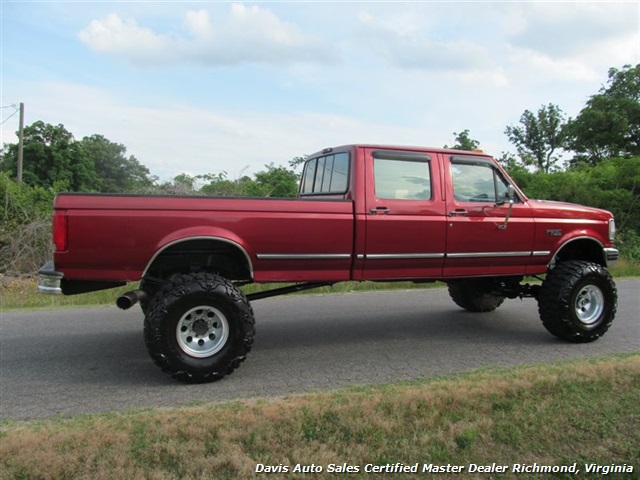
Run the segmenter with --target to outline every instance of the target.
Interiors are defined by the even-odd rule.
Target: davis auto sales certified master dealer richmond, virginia
[[[510,465],[499,465],[495,463],[488,465],[480,465],[473,463],[465,465],[456,465],[448,464],[444,465],[415,463],[411,465],[400,463],[380,465],[376,465],[369,463],[364,465],[336,464],[330,464],[325,467],[314,464],[307,465],[299,464],[293,466],[281,464],[277,465],[267,465],[259,463],[255,468],[255,473],[308,473],[312,474],[325,473],[374,473],[378,474],[419,473],[431,474],[446,473],[476,473],[480,474],[493,473],[522,473],[526,474],[537,473],[567,473],[578,474],[582,472],[606,475],[612,473],[634,473],[634,466],[625,464],[598,465],[594,463],[586,464],[581,468],[575,463],[568,465],[548,465],[517,463]]]

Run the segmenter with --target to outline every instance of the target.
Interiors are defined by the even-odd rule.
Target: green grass
[[[0,283],[0,309],[4,310],[23,309],[36,309],[67,308],[87,306],[110,305],[115,305],[115,301],[118,296],[127,291],[137,288],[134,284],[118,288],[71,296],[38,294],[37,289],[37,280],[29,278],[23,278],[6,281]]]
[[[425,478],[435,474],[375,474],[362,471],[367,464],[442,465],[497,465],[532,464],[556,466],[577,464],[582,474],[474,474],[436,474],[437,478],[548,479],[577,478],[637,479],[640,465],[640,353],[593,360],[540,366],[486,370],[450,377],[303,395],[273,400],[236,401],[230,403],[26,421],[7,420],[0,423],[0,479],[109,479],[113,478],[186,479],[224,478],[319,479]],[[584,474],[584,463],[633,465],[634,474],[609,473],[606,477]],[[290,473],[255,474],[256,464],[289,466]],[[359,471],[346,475],[326,473],[329,464],[357,466]],[[290,471],[298,464],[322,466],[323,474],[298,474]]]
[[[640,264],[628,260],[621,256],[615,267],[610,270],[612,275],[617,278],[624,277],[629,277],[640,276]]]
[[[36,279],[17,279],[10,281],[0,279],[0,309],[8,310],[19,309],[67,308],[74,307],[106,305],[114,305],[117,297],[127,291],[137,288],[137,284],[133,283],[123,287],[78,295],[68,296],[43,295],[36,292]],[[418,284],[411,282],[343,282],[330,287],[324,287],[308,291],[308,293],[343,293],[357,291],[364,291],[398,289],[431,288],[444,285],[438,282],[434,283]],[[614,277],[621,277],[640,276],[640,264],[630,262],[622,258],[611,271]],[[280,287],[283,284],[267,284],[261,285],[253,284],[242,287],[246,294]]]
[[[33,279],[17,279],[10,282],[6,281],[0,285],[0,309],[8,310],[23,309],[66,308],[89,306],[114,305],[117,297],[126,292],[137,288],[137,283],[132,283],[122,287],[72,296],[54,295],[45,295],[37,293],[37,281]],[[342,282],[330,287],[322,287],[297,294],[314,293],[344,293],[356,291],[364,291],[398,289],[419,288],[430,288],[444,285],[440,283],[416,284],[412,282]],[[251,284],[241,288],[246,293],[252,293],[281,287],[288,284]]]

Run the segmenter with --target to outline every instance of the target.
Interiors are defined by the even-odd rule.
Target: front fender
[[[560,259],[567,260],[590,260],[603,266],[607,266],[607,258],[603,243],[593,236],[583,235],[567,238],[559,245],[548,264],[549,268],[553,268]]]

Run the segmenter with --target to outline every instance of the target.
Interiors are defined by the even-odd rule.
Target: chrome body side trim
[[[362,258],[366,259],[375,260],[379,260],[396,259],[400,260],[411,259],[437,259],[446,257],[444,253],[417,253],[415,254],[371,254],[363,255]]]
[[[351,258],[351,254],[257,254],[257,258],[260,260],[334,260],[347,259]]]
[[[367,259],[371,260],[392,259],[427,259],[450,258],[485,258],[508,257],[550,256],[551,251],[515,251],[513,252],[479,252],[457,253],[452,253],[406,254],[361,254],[357,255],[357,260],[363,260]]]
[[[509,257],[524,257],[533,255],[531,251],[517,251],[515,252],[479,252],[457,253],[447,253],[446,256],[448,258],[478,258]]]

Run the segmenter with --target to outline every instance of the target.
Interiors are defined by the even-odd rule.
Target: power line
[[[15,111],[6,118],[0,123],[0,125],[2,125],[11,118],[18,113],[19,109],[14,105],[11,106],[3,107],[0,108],[7,108],[11,107],[15,108]]]
[[[17,178],[16,176],[17,183],[22,183],[23,157],[23,145],[24,123],[24,103],[20,102],[19,107],[17,105],[13,104],[5,106],[0,106],[0,109],[11,108],[16,109],[9,116],[0,122],[0,126],[3,125],[17,113],[20,112],[19,122],[19,126],[18,137],[19,141],[18,146],[17,173]]]

